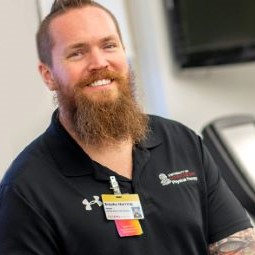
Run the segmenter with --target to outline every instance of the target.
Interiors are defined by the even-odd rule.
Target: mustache
[[[76,86],[78,88],[83,88],[94,82],[98,80],[106,79],[113,80],[120,82],[126,78],[124,77],[117,72],[108,70],[97,70],[92,73],[87,77],[78,82]]]

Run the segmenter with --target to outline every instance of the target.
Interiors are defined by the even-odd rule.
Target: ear
[[[41,75],[44,81],[49,89],[49,90],[53,91],[57,90],[57,85],[54,79],[54,77],[52,71],[49,66],[43,63],[39,63],[38,68]]]

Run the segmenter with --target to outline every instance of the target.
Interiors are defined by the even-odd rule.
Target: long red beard
[[[75,85],[75,89],[72,97],[68,96],[61,92],[58,93],[58,99],[60,108],[65,110],[74,131],[76,135],[83,143],[91,145],[112,144],[131,138],[134,143],[138,143],[146,137],[148,130],[148,119],[146,115],[142,113],[141,109],[136,102],[133,94],[131,90],[132,84],[131,74],[127,77],[123,77],[114,72],[104,71],[102,72],[98,72],[88,79],[82,81]],[[87,97],[85,93],[83,93],[82,88],[95,80],[103,79],[114,79],[118,86],[118,96],[112,101],[110,95],[111,91],[100,91],[100,100],[93,100]]]

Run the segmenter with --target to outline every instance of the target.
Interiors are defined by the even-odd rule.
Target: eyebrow
[[[116,36],[112,35],[111,35],[109,36],[108,36],[104,38],[101,40],[99,41],[102,43],[114,40],[118,41],[117,40]]]

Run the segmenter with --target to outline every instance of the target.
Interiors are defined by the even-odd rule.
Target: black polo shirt
[[[57,254],[98,255],[113,254],[124,255],[159,255],[188,255],[205,255],[209,244],[251,226],[245,212],[224,183],[212,159],[198,136],[181,124],[154,116],[150,116],[150,127],[151,131],[146,141],[134,147],[133,154],[133,176],[131,180],[117,174],[109,169],[90,159],[60,124],[56,112],[49,128],[23,151],[13,163],[2,180],[0,194],[0,254],[8,255],[19,254],[53,255]],[[103,208],[97,201],[101,194],[111,194],[109,178],[113,174],[119,183],[122,193],[138,193],[143,207],[145,219],[140,221],[143,229],[144,235],[120,238],[116,230],[114,222],[106,220]],[[89,209],[83,202],[85,198],[89,204]]]

